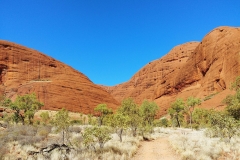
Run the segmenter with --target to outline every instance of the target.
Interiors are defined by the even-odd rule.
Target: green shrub
[[[220,112],[215,111],[214,113],[213,111],[209,117],[210,121],[210,128],[208,130],[209,135],[214,137],[227,138],[230,140],[232,137],[238,134],[239,134],[239,128],[240,126],[238,121],[237,121],[233,118],[227,115]]]
[[[206,101],[210,99],[215,96],[215,95],[219,93],[220,92],[215,92],[217,93],[213,93],[207,96],[202,100],[205,101]]]

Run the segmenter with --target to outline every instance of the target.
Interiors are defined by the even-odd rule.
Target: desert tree
[[[93,147],[94,149],[95,152],[96,150],[96,143],[98,143],[101,149],[103,148],[105,143],[112,138],[110,136],[110,131],[108,127],[104,126],[94,126],[92,127],[86,128],[83,134],[82,133],[83,137],[83,144],[88,148]]]
[[[141,128],[142,134],[144,137],[144,132],[147,132],[152,131],[154,119],[156,118],[156,115],[159,110],[159,106],[154,102],[151,102],[147,100],[144,100],[139,109],[140,110],[141,124]]]
[[[140,107],[140,112],[141,116],[145,122],[151,125],[152,125],[153,122],[155,118],[158,111],[159,111],[159,107],[155,102],[151,102],[147,100],[144,100]]]
[[[192,121],[194,124],[195,128],[201,127],[205,127],[204,128],[209,126],[209,118],[211,110],[209,110],[201,108],[195,108],[193,112],[192,113]]]
[[[129,118],[129,122],[128,124],[132,132],[132,135],[135,137],[137,134],[137,130],[139,127],[141,123],[141,119],[140,112],[138,105],[136,104],[132,98],[127,98],[122,101],[121,105],[118,110],[118,113],[122,114],[124,116],[128,116]]]
[[[183,116],[183,112],[185,107],[185,104],[183,100],[181,99],[177,99],[176,101],[172,103],[170,109],[169,107],[168,112],[170,115],[172,120],[176,120],[177,122],[177,126],[180,127],[181,127],[181,120]]]
[[[237,120],[221,111],[216,111],[212,110],[209,112],[209,116],[210,126],[208,130],[209,131],[210,131],[212,135],[210,136],[216,136],[222,138],[228,138],[229,140],[234,136],[238,134],[239,134],[239,121],[237,121]]]
[[[65,108],[62,108],[61,110],[56,113],[58,114],[56,114],[53,122],[56,127],[56,131],[58,132],[62,132],[62,138],[63,144],[65,144],[64,141],[65,143],[65,138],[66,136],[64,135],[67,135],[70,124],[70,118],[68,112]]]
[[[236,119],[236,120],[240,120],[240,77],[237,77],[235,81],[236,82],[233,82],[231,89],[235,90],[237,92],[233,95],[229,95],[223,100],[224,101],[222,102],[226,104],[226,110],[228,114],[229,115]]]
[[[195,108],[195,106],[200,105],[201,104],[201,100],[198,98],[193,97],[189,97],[187,100],[185,108],[187,113],[189,114],[190,124],[191,129],[192,127],[192,114]]]
[[[20,118],[23,124],[24,124],[24,119],[26,118],[28,119],[30,124],[33,124],[33,119],[35,114],[43,105],[43,103],[39,102],[35,94],[25,94],[27,95],[19,96],[17,97],[14,103],[15,108],[17,108],[21,111],[23,111],[23,114],[19,113]]]
[[[127,115],[122,114],[122,113],[118,111],[112,116],[112,120],[109,122],[111,122],[110,125],[112,127],[116,130],[118,137],[119,135],[120,141],[121,143],[122,141],[122,137],[123,131],[127,129],[129,127],[130,121],[130,117]]]
[[[40,114],[40,116],[42,120],[44,125],[46,125],[50,119],[49,112],[47,111],[43,112]]]
[[[29,124],[33,124],[33,119],[35,114],[43,105],[43,103],[39,102],[35,94],[28,94],[21,96],[17,96],[16,100],[13,103],[10,99],[6,99],[3,103],[4,106],[8,107],[14,111],[13,117],[12,117],[14,122],[18,123],[20,120],[24,126],[25,122],[26,117],[27,118],[29,122]]]
[[[99,121],[99,125],[100,127],[103,123],[104,118],[108,115],[113,113],[111,109],[106,106],[108,105],[104,104],[98,104],[100,105],[96,105],[98,106],[94,108],[94,111],[98,113],[99,115],[98,119]]]

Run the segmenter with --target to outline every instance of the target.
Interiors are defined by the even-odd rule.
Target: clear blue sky
[[[201,41],[204,36],[213,29],[219,26],[240,26],[240,0],[0,0],[0,39],[11,41],[42,52],[73,67],[88,76],[94,83],[112,86],[127,81],[139,70],[149,62],[159,58],[169,52],[171,48],[177,45],[191,41]]]

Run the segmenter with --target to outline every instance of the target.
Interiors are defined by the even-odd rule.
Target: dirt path
[[[175,153],[172,149],[168,141],[168,138],[166,137],[161,137],[163,138],[159,138],[153,141],[148,141],[142,142],[141,146],[136,154],[132,159],[133,160],[180,160],[180,157],[177,155]]]

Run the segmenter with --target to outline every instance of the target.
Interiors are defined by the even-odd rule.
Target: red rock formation
[[[119,103],[108,93],[100,87],[92,83],[86,76],[70,67],[56,60],[37,51],[12,43],[5,41],[0,41],[0,94],[5,94],[6,96],[14,99],[18,95],[20,95],[34,92],[41,102],[45,103],[43,109],[56,110],[63,108],[63,107],[71,111],[75,111],[85,113],[91,113],[98,103],[107,103],[109,107],[115,109]]]
[[[127,82],[113,87],[103,87],[119,101],[127,97],[133,97],[137,103],[141,103],[145,99],[154,100],[159,105],[161,109],[160,113],[161,115],[165,114],[171,103],[177,98],[181,98],[185,99],[190,96],[195,96],[201,98],[203,98],[209,95],[218,92],[222,93],[214,96],[214,98],[202,103],[202,107],[209,108],[222,106],[221,101],[227,94],[231,93],[228,89],[236,77],[240,75],[240,28],[223,27],[219,27],[207,34],[203,39],[201,43],[193,42],[188,43],[174,47],[167,55],[146,65]]]

